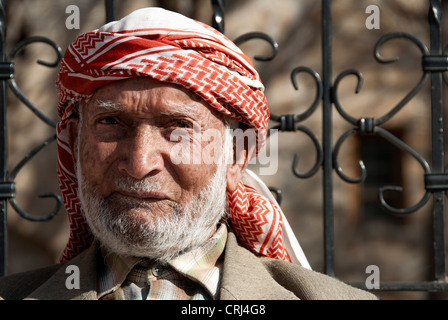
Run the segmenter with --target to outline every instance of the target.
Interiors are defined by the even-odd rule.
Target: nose
[[[148,127],[143,129],[136,130],[135,134],[123,141],[122,154],[118,166],[119,171],[136,179],[140,180],[146,177],[155,175],[161,171],[164,163],[160,144],[157,140],[154,133]]]

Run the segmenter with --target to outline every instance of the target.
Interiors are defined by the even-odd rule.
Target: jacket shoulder
[[[256,255],[251,251],[238,243],[236,236],[231,229],[229,229],[223,265],[223,272],[221,284],[221,300],[228,300],[240,299],[249,300],[293,300],[297,299],[310,300],[334,300],[338,299],[349,300],[355,300],[378,299],[375,295],[348,285],[339,280],[323,274],[286,261]]]
[[[263,264],[268,271],[277,283],[294,293],[298,298],[306,300],[375,300],[379,298],[371,293],[351,286],[335,278],[285,261],[262,257],[261,259]]]
[[[23,299],[49,279],[55,272],[61,268],[62,264],[55,264],[50,266],[24,272],[8,275],[9,276],[0,277],[0,299],[9,300],[19,300]]]

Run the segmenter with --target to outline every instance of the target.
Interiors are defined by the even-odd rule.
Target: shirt
[[[222,256],[227,238],[227,227],[222,223],[213,236],[202,245],[175,258],[166,265],[161,265],[148,259],[125,256],[120,256],[101,248],[103,260],[99,261],[97,290],[99,299],[112,300],[203,300],[216,299],[220,282],[222,270]]]

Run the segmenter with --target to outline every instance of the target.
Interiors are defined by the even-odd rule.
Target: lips
[[[163,190],[160,183],[157,181],[150,181],[146,179],[142,180],[137,180],[129,176],[125,175],[120,175],[111,179],[111,183],[108,189],[108,197],[116,198],[120,198],[124,200],[127,198],[131,201],[146,202],[155,202],[165,200],[173,200],[172,196],[160,190]]]
[[[118,191],[114,191],[117,193],[123,196],[146,201],[153,201],[166,200],[169,198],[168,197],[165,193],[157,191],[133,191],[122,190]]]

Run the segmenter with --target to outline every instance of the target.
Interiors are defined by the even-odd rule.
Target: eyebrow
[[[196,108],[192,106],[186,105],[182,105],[175,107],[177,108],[167,111],[163,111],[159,113],[163,116],[174,117],[181,117],[190,115],[195,114]],[[110,112],[121,112],[125,111],[125,107],[118,103],[106,100],[99,100],[99,99],[95,101],[95,106],[102,110]]]
[[[125,108],[121,105],[117,103],[111,102],[113,101],[96,100],[95,102],[95,106],[106,111],[123,111]]]

